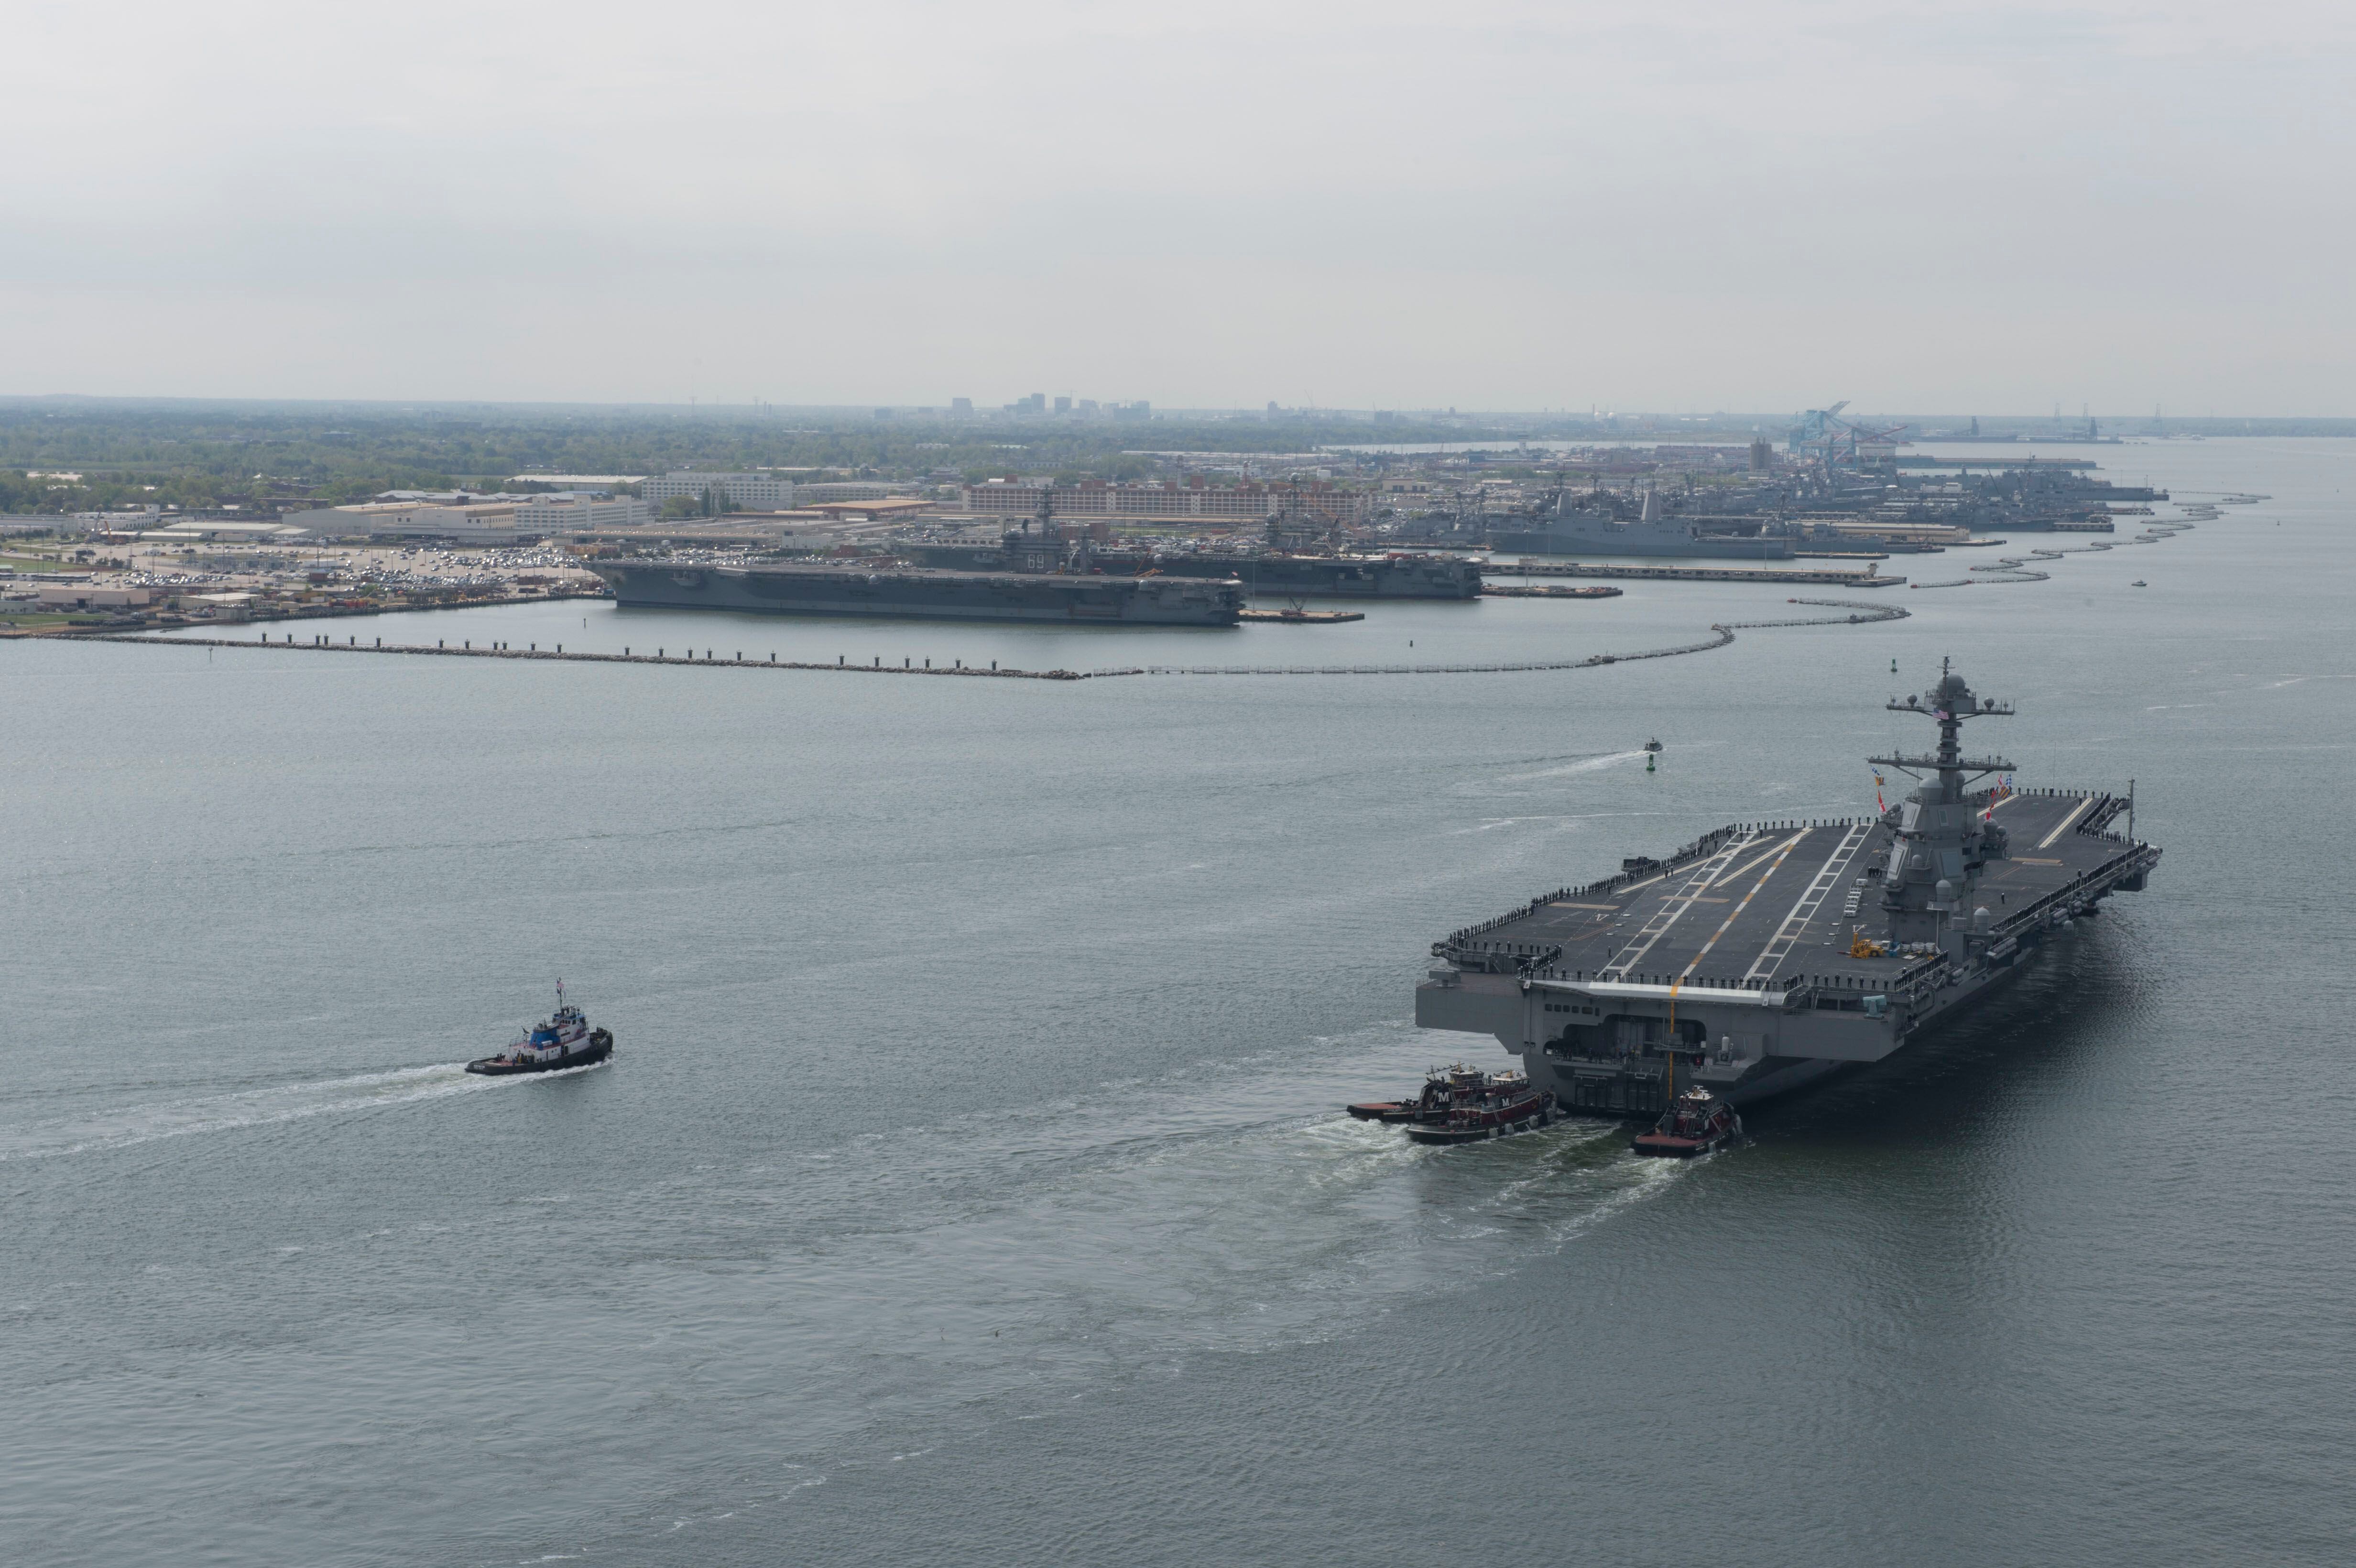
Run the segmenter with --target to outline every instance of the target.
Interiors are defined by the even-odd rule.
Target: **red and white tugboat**
[[[1545,1125],[1551,1118],[1552,1092],[1535,1089],[1525,1074],[1478,1075],[1484,1080],[1478,1088],[1455,1096],[1438,1118],[1413,1122],[1405,1130],[1411,1140],[1427,1144],[1451,1145],[1497,1137]]]
[[[1708,1154],[1741,1135],[1741,1123],[1730,1105],[1712,1095],[1706,1088],[1697,1085],[1679,1093],[1650,1131],[1636,1135],[1632,1144],[1637,1154],[1671,1157],[1691,1157]]]
[[[500,1054],[467,1062],[466,1072],[493,1075],[546,1072],[587,1065],[608,1058],[615,1045],[610,1031],[603,1028],[591,1029],[580,1008],[565,1004],[562,979],[557,982],[558,1007],[549,1021],[526,1030]]]

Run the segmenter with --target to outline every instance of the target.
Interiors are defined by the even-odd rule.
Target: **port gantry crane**
[[[1805,411],[1788,434],[1787,442],[1790,452],[1816,458],[1827,471],[1853,470],[1860,464],[1860,447],[1874,445],[1895,445],[1904,441],[1907,425],[1874,426],[1837,417],[1849,402],[1845,399],[1824,409]]]

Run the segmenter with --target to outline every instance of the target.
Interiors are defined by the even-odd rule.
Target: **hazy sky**
[[[0,392],[606,400],[1003,402],[1032,390],[1157,403],[1783,410],[1847,396],[1864,410],[1952,411],[2356,414],[2350,291],[2356,21],[2349,6],[2251,0],[2006,8],[1955,4],[1194,0],[1180,5],[415,0],[364,6],[316,0],[15,0],[0,15],[9,64],[0,180]]]

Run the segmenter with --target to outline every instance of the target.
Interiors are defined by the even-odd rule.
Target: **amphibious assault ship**
[[[1959,734],[1965,720],[2011,714],[1946,668],[1931,691],[1888,706],[1936,722],[1936,752],[1869,759],[1923,779],[1894,809],[1855,819],[1755,823],[1716,829],[1664,859],[1632,859],[1606,880],[1557,891],[1433,944],[1437,965],[1416,993],[1420,1026],[1494,1035],[1564,1112],[1651,1117],[1665,1108],[1670,1083],[1698,1084],[1738,1104],[1796,1087],[1845,1063],[1879,1061],[2021,974],[2058,929],[2094,912],[2111,892],[2141,891],[2161,851],[2133,837],[2133,798],[2102,791],[1966,787],[2014,768],[2000,757],[1965,758]]]
[[[818,615],[1175,626],[1234,626],[1245,606],[1245,591],[1239,581],[1014,571],[956,571],[908,566],[787,564],[694,565],[657,559],[591,563],[623,607],[702,609]]]

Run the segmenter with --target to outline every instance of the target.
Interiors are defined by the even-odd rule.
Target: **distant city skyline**
[[[2063,11],[1614,1],[1559,7],[1482,0],[1437,14],[1392,1],[1108,10],[1027,0],[981,12],[894,1],[828,15],[700,0],[664,8],[420,4],[377,13],[244,0],[200,12],[139,0],[108,9],[43,8],[13,24],[13,111],[42,147],[0,175],[12,220],[0,234],[0,393],[402,400],[996,407],[1033,392],[1166,408],[1555,409],[1912,407],[2267,417],[2356,415],[2345,283],[2356,23],[2340,7],[2268,0],[2226,8],[2096,0]]]

